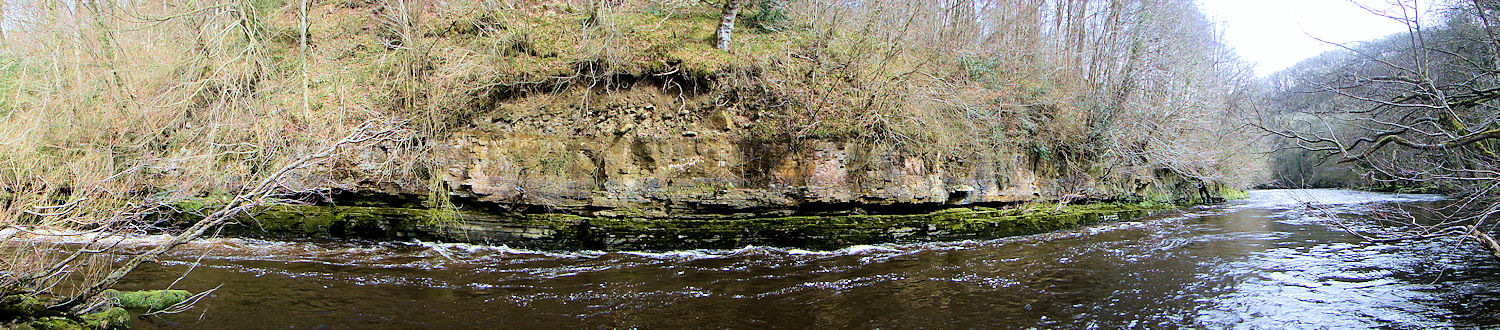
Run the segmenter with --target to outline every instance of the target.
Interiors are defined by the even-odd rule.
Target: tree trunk
[[[745,0],[726,0],[722,13],[720,26],[717,31],[717,37],[718,41],[717,48],[728,51],[730,46],[732,32],[734,28],[737,15]]]

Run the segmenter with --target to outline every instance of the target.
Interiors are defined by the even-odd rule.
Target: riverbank
[[[983,239],[1049,232],[1102,222],[1134,219],[1174,205],[1152,202],[1134,203],[1099,203],[1085,204],[1035,203],[1012,205],[1005,208],[977,207],[948,208],[915,214],[843,214],[786,216],[722,215],[701,214],[690,217],[669,218],[588,216],[558,213],[543,214],[501,213],[392,207],[351,206],[275,206],[264,209],[236,224],[229,225],[226,232],[236,235],[267,237],[318,237],[384,240],[423,240],[485,244],[544,250],[635,250],[720,249],[754,245],[831,250],[854,245]]]
[[[1348,223],[1376,223],[1369,215],[1382,203],[1434,203],[1434,198],[1356,192],[1354,191],[1252,191],[1250,199],[1162,212],[1138,219],[1004,239],[933,243],[864,245],[829,251],[754,246],[720,250],[626,251],[541,251],[477,244],[296,239],[219,238],[196,241],[131,274],[120,290],[161,288],[173,283],[190,266],[196,270],[175,286],[194,291],[224,287],[191,312],[135,321],[138,328],[191,326],[215,328],[349,327],[360,328],[700,328],[707,327],[918,328],[939,323],[962,328],[1164,328],[1185,327],[1208,328],[1482,328],[1500,314],[1500,286],[1492,256],[1457,238],[1402,244],[1368,243],[1327,223],[1326,212],[1351,216]],[[1306,212],[1304,202],[1312,202],[1325,212]]]
[[[190,303],[184,303],[194,296],[190,292],[181,290],[153,290],[127,291],[109,290],[91,311],[79,314],[64,312],[55,308],[61,303],[48,294],[28,293],[10,293],[0,298],[0,328],[19,330],[48,330],[121,329],[130,327],[133,316],[172,310],[178,307],[190,307]]]

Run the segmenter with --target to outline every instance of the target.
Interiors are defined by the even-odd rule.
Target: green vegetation
[[[127,309],[145,312],[151,312],[165,310],[183,302],[189,298],[192,294],[184,290],[157,290],[129,291],[123,292],[115,290],[108,290],[103,293],[102,296],[112,301],[114,305]]]
[[[37,315],[45,315],[47,312],[48,302],[33,296],[16,294],[14,295],[8,295],[0,299],[0,320],[34,316]]]
[[[101,310],[72,317],[48,308],[53,303],[36,297],[21,295],[10,295],[0,300],[0,327],[11,329],[61,329],[65,330],[82,329],[116,329],[128,327],[131,317],[128,311],[120,307],[108,307]]]
[[[501,242],[514,246],[551,249],[593,249],[626,250],[632,249],[733,248],[750,244],[835,249],[851,245],[934,240],[977,239],[1032,234],[1071,228],[1098,222],[1136,218],[1149,212],[1174,207],[1170,204],[1153,202],[1065,205],[1050,203],[1034,203],[999,209],[983,207],[945,209],[929,213],[874,215],[857,214],[747,218],[725,215],[688,218],[592,217],[567,214],[505,214],[463,213],[459,216],[469,221],[438,226],[422,226],[413,224],[432,215],[432,210],[335,206],[285,206],[259,213],[249,231],[282,235],[390,239],[417,237],[461,241]]]
[[[990,10],[1006,13],[973,25],[953,15],[991,16],[953,5],[879,1],[852,8],[815,1],[748,1],[730,52],[713,47],[720,7],[702,2],[653,0],[588,3],[540,1],[518,3],[456,2],[413,8],[389,0],[312,2],[306,11],[292,1],[249,1],[235,14],[198,21],[185,16],[198,4],[161,0],[159,5],[99,6],[75,13],[82,20],[126,15],[180,21],[169,24],[100,19],[85,32],[109,41],[157,40],[82,45],[94,56],[55,58],[35,54],[75,54],[67,38],[47,38],[47,25],[16,27],[38,31],[35,42],[9,44],[0,74],[0,108],[14,109],[0,128],[14,143],[0,144],[1,177],[29,200],[90,200],[86,208],[100,213],[141,199],[165,200],[226,198],[255,176],[370,118],[410,118],[420,131],[413,139],[383,143],[379,155],[344,156],[333,166],[313,168],[285,186],[329,187],[370,180],[430,196],[432,205],[446,205],[442,145],[455,134],[477,132],[563,136],[659,138],[714,131],[713,138],[788,143],[817,140],[859,141],[891,148],[937,163],[960,162],[977,152],[1025,154],[1030,167],[1049,178],[1096,177],[1101,181],[1164,180],[1158,170],[1197,181],[1243,187],[1255,181],[1257,164],[1219,142],[1234,140],[1231,110],[1243,106],[1245,81],[1234,62],[1215,61],[1225,50],[1189,1],[1157,1],[1082,8],[1083,12],[1050,13],[1034,6],[1007,4]],[[573,171],[568,149],[546,149],[537,173]],[[650,109],[677,109],[668,116],[621,112],[646,102]],[[1130,73],[1143,68],[1170,68],[1165,74],[1138,77]],[[1077,29],[1038,26],[1038,19],[1067,22]],[[1180,94],[1151,94],[1146,90],[1183,90]],[[157,35],[201,36],[156,40]]]
[[[417,234],[416,227],[427,224],[448,224],[461,217],[452,210],[440,209],[416,209],[388,207],[332,206],[304,206],[280,205],[253,212],[253,217],[241,223],[253,232],[262,230],[277,233],[288,233],[306,236],[331,236],[385,238],[399,238],[411,234]]]
[[[91,329],[105,329],[128,328],[131,317],[128,311],[123,308],[116,307],[110,308],[100,312],[85,314],[80,317],[80,320],[85,327]]]
[[[979,8],[964,2],[902,1],[753,0],[745,2],[733,43],[721,50],[715,46],[722,4],[682,0],[411,2],[403,0],[294,1],[260,0],[207,4],[198,1],[150,0],[121,2],[82,2],[70,7],[39,1],[7,2],[29,20],[4,19],[6,40],[0,46],[0,170],[0,224],[70,231],[123,228],[168,233],[182,241],[207,232],[204,227],[163,227],[162,213],[210,217],[206,225],[253,213],[246,226],[314,235],[370,236],[472,226],[455,196],[499,212],[487,215],[548,229],[518,236],[559,236],[588,244],[666,244],[681,235],[726,245],[736,227],[803,246],[1037,232],[1095,221],[1114,211],[1013,214],[1008,210],[947,211],[928,215],[851,215],[820,217],[636,219],[579,217],[583,210],[619,208],[620,214],[657,216],[674,197],[741,193],[770,186],[766,176],[843,171],[834,185],[879,180],[870,173],[949,174],[955,178],[992,177],[1009,200],[1099,199],[1187,203],[1212,201],[1202,187],[1232,191],[1255,181],[1261,166],[1250,156],[1239,112],[1249,107],[1247,75],[1190,0],[1004,2]],[[76,322],[79,307],[151,255],[138,253],[123,266],[75,259],[17,258],[0,271],[3,292],[45,292],[52,287],[27,275],[62,276],[83,289],[54,293],[69,298],[57,310]],[[836,170],[794,159],[786,167],[757,153],[802,157],[785,150],[818,143],[844,143],[868,150],[839,150],[852,161]],[[336,204],[331,197],[347,191],[420,197],[421,210],[372,206],[284,206]],[[720,152],[707,145],[755,148],[698,165],[652,157],[666,148],[692,149],[701,156]],[[627,205],[593,205],[613,194],[652,189]],[[761,190],[769,201],[787,206],[803,196]],[[45,238],[16,248],[22,251],[53,251]],[[533,215],[555,208],[575,215]],[[937,191],[913,204],[945,198]]]

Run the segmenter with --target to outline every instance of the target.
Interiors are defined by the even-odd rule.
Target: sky
[[[1316,39],[1345,43],[1370,40],[1405,31],[1407,26],[1390,19],[1373,15],[1347,0],[1198,0],[1202,10],[1223,29],[1225,40],[1242,59],[1254,63],[1257,76],[1265,76],[1337,47]],[[1352,0],[1380,10],[1391,8],[1387,0]]]

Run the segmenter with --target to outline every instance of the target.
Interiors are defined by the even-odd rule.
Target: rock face
[[[456,208],[429,204],[429,190],[368,179],[323,205],[264,211],[249,231],[288,232],[316,235],[461,241],[550,249],[643,249],[726,248],[753,245],[830,248],[859,244],[995,237],[1056,230],[1093,222],[1141,216],[1143,201],[1194,203],[1208,199],[1202,186],[1175,176],[1169,170],[1134,167],[1044,152],[1026,152],[1022,146],[1045,142],[1022,136],[952,136],[931,147],[907,142],[832,139],[764,131],[775,125],[757,126],[757,121],[772,118],[707,95],[675,96],[662,90],[636,88],[605,93],[585,102],[576,91],[499,100],[476,112],[464,128],[434,141],[438,179]],[[1035,214],[1036,205],[1015,207],[1024,202],[1061,201],[1044,209],[1079,200],[1113,200],[1132,207]],[[993,145],[966,149],[954,145]]]
[[[923,138],[933,143],[820,138],[805,132],[784,132],[774,112],[725,101],[724,92],[690,93],[644,83],[605,93],[582,90],[567,90],[495,100],[476,109],[463,128],[436,140],[441,181],[461,205],[493,211],[557,212],[584,216],[678,218],[706,215],[780,216],[863,210],[875,213],[918,213],[955,205],[980,205],[1053,200],[1149,200],[1170,202],[1198,198],[1196,187],[1181,186],[1172,171],[1122,163],[1146,163],[1117,155],[1106,166],[1092,156],[1069,155],[1043,138],[1008,131],[990,136],[947,136]]]
[[[1137,218],[1168,203],[1133,203],[1148,200],[1201,202],[1201,188],[1163,172],[1079,178],[1059,174],[1061,165],[1007,150],[976,150],[961,156],[918,154],[888,145],[853,141],[809,140],[798,143],[755,141],[714,129],[682,135],[683,127],[674,127],[671,134],[530,134],[474,130],[445,141],[443,179],[457,208],[433,207],[423,203],[420,192],[369,189],[347,193],[325,205],[279,206],[256,212],[255,220],[230,229],[253,235],[261,233],[377,239],[456,241],[541,249],[643,250],[726,248],[759,245],[828,249],[864,244],[989,238],[1046,232],[1098,222]],[[1076,199],[1113,199],[1130,203],[1063,206]],[[1017,205],[1029,201],[1061,201],[1065,203]]]
[[[688,213],[729,213],[815,207],[896,207],[900,205],[939,205],[1026,201],[1059,194],[1029,169],[1029,160],[1019,154],[979,151],[961,162],[945,162],[879,145],[843,141],[759,142],[713,136],[620,136],[462,135],[452,141],[453,154],[445,179],[459,198],[499,205],[534,205],[561,210],[634,216],[665,216]]]
[[[631,105],[662,96],[658,93],[637,93],[585,107],[540,100],[508,103],[475,118],[469,127],[435,142],[440,179],[455,207],[429,204],[429,191],[400,184],[366,181],[322,204],[297,207],[283,206],[259,212],[254,221],[239,228],[249,233],[263,232],[318,236],[459,241],[544,249],[643,249],[728,248],[759,245],[832,249],[857,244],[987,238],[1044,232],[1096,222],[1138,217],[1164,203],[1134,203],[1144,201],[1194,203],[1208,200],[1205,188],[1165,170],[1112,165],[1105,171],[1096,161],[1022,152],[1018,146],[1035,141],[988,141],[1005,147],[970,149],[905,145],[893,142],[804,138],[793,141],[767,141],[750,132],[754,115],[738,114],[715,105],[669,107],[669,101]],[[1078,200],[1111,200],[1127,203],[1086,205],[1065,209],[1061,205]],[[1065,203],[1018,205],[1038,201],[1060,201]]]
[[[1004,203],[1071,198],[1110,198],[1141,193],[1151,187],[1089,178],[1049,177],[1042,174],[1048,166],[1017,152],[977,150],[961,157],[911,154],[891,146],[858,142],[817,140],[792,143],[750,141],[725,135],[670,136],[666,137],[615,135],[606,137],[475,133],[458,135],[449,143],[451,156],[444,178],[455,196],[467,202],[501,207],[512,211],[539,206],[549,211],[598,216],[680,217],[695,214],[777,214],[829,209],[876,208],[912,208],[912,212],[953,205]]]

